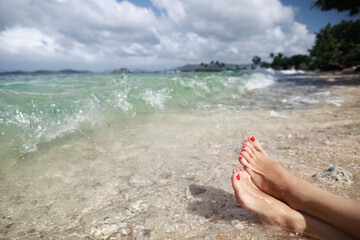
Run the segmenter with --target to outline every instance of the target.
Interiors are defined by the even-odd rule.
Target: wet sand
[[[40,146],[37,152],[25,155],[22,160],[9,159],[2,165],[0,179],[0,238],[9,239],[175,239],[273,239],[304,238],[294,234],[266,228],[260,223],[255,214],[237,205],[231,188],[230,177],[233,169],[241,167],[237,160],[243,139],[254,134],[272,158],[294,174],[326,190],[360,200],[360,75],[324,75],[307,79],[298,84],[311,84],[329,91],[343,100],[309,110],[287,110],[275,112],[227,111],[202,113],[173,114],[166,117],[158,116],[145,124],[135,123],[125,129],[115,124],[99,132],[94,131],[89,138],[66,140],[62,139]],[[349,182],[320,180],[312,177],[316,172],[327,169],[332,165],[337,165],[352,173],[353,177]]]

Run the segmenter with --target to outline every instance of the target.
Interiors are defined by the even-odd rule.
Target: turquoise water
[[[93,74],[19,75],[5,75],[0,77],[0,148],[2,153],[15,155],[35,151],[40,143],[52,141],[57,138],[87,130],[101,127],[114,122],[121,123],[124,127],[132,121],[145,121],[144,119],[154,114],[167,114],[173,112],[204,111],[213,111],[224,106],[231,106],[243,109],[251,108],[251,103],[246,100],[246,95],[257,89],[261,89],[275,83],[275,78],[271,73],[248,72],[229,72],[216,73],[159,73],[115,75],[109,74]]]

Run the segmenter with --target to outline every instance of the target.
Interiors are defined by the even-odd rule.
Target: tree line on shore
[[[200,65],[204,70],[208,70],[208,67],[211,67],[220,70],[238,70],[247,69],[238,65],[235,65],[231,67],[227,66],[224,62],[220,62],[217,60],[215,61],[213,60],[208,63],[209,64],[201,62]]]
[[[340,23],[333,26],[329,23],[316,34],[316,40],[314,46],[308,50],[309,54],[307,55],[296,55],[289,57],[284,56],[281,52],[276,55],[270,52],[271,63],[261,61],[261,57],[254,56],[252,60],[252,67],[255,68],[259,66],[261,67],[279,69],[289,69],[291,68],[305,70],[321,70],[325,71],[330,70],[340,70],[348,67],[355,66],[360,64],[360,17],[356,21],[343,21]],[[317,0],[314,5],[324,10],[338,9],[336,10],[341,11],[350,10],[349,15],[354,15],[359,13],[360,1],[348,0],[343,0],[342,2],[331,0]],[[343,6],[345,1],[346,4],[347,8]]]

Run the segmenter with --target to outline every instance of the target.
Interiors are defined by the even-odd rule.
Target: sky
[[[298,54],[306,54],[315,42],[315,33],[329,22],[335,24],[344,19],[350,19],[346,13],[326,12],[311,8],[313,0],[152,0],[132,0],[126,1],[102,0],[0,0],[0,71],[8,71],[21,70],[30,71],[42,69],[53,70],[69,69],[100,71],[106,71],[122,67],[133,69],[160,70],[169,69],[189,63],[194,64],[205,63],[215,60],[226,63],[243,64],[250,63],[255,54],[265,60],[269,60],[269,53],[282,53],[287,56]]]

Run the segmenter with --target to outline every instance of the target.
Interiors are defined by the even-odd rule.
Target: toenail
[[[242,148],[245,148],[246,146],[247,145],[243,145]]]
[[[255,137],[253,136],[249,139],[253,142],[255,141]]]
[[[241,152],[244,152],[246,150],[242,149]]]
[[[239,169],[236,169],[236,172],[239,172]]]
[[[242,156],[239,156],[239,160],[243,159],[242,158]]]
[[[246,141],[248,140],[244,140],[244,143],[248,142]]]
[[[237,180],[240,180],[240,175],[238,173],[236,176]]]

